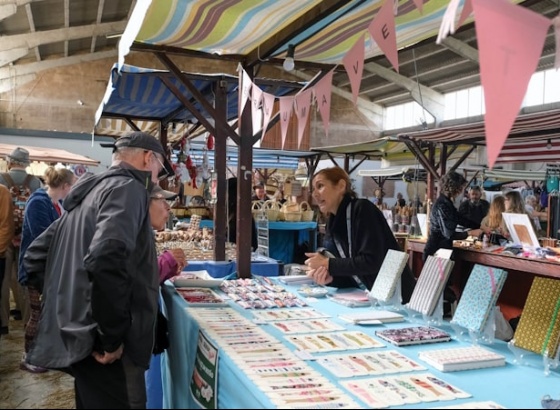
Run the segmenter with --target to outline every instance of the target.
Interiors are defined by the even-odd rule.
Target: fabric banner
[[[263,135],[262,139],[264,140],[269,121],[272,115],[274,105],[275,97],[274,95],[264,92],[262,92],[262,101],[263,123]]]
[[[457,28],[461,27],[462,25],[465,21],[471,14],[473,12],[473,8],[471,0],[465,0],[461,13],[458,23]]]
[[[423,9],[423,0],[413,0],[414,3],[417,8],[422,15]]]
[[[461,0],[451,0],[448,5],[445,12],[439,29],[438,36],[436,40],[436,44],[440,44],[449,34],[455,33],[455,20],[460,1]]]
[[[368,30],[370,34],[397,72],[399,71],[398,54],[397,50],[396,31],[394,14],[391,0],[386,0],[368,27]]]
[[[260,105],[262,98],[263,91],[255,84],[253,82],[252,89],[252,108],[253,130],[260,130],[262,122],[261,120],[261,116],[259,112]]]
[[[343,64],[349,77],[352,91],[354,104],[356,104],[363,73],[365,49],[364,35],[362,35],[356,42],[351,49],[347,52],[343,58]]]
[[[315,85],[314,90],[318,108],[322,118],[323,125],[325,132],[325,134],[328,138],[328,134],[330,123],[331,92],[332,86],[332,80],[334,72],[334,68],[328,73]]]
[[[294,98],[293,96],[285,96],[283,97],[279,97],[280,122],[281,128],[281,138],[282,143],[281,145],[281,149],[285,149],[284,148],[289,122],[292,115]]]
[[[536,70],[551,21],[545,17],[526,8],[512,4],[505,0],[472,0],[475,15],[480,61],[480,73],[486,108],[485,121],[485,135],[487,148],[488,166],[492,169],[506,140],[520,108],[532,75]]]
[[[311,101],[311,97],[313,92],[310,88],[300,93],[295,96],[295,105],[296,115],[298,119],[298,149],[300,149],[301,144],[309,115]]]
[[[242,74],[240,77],[241,84],[240,84],[239,88],[241,91],[239,94],[239,103],[238,105],[240,108],[238,112],[238,117],[241,118],[242,116],[243,110],[247,101],[250,97],[250,93],[252,86],[252,81],[249,76],[244,69],[241,68]]]

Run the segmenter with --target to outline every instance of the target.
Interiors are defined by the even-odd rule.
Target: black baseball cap
[[[112,148],[114,152],[120,148],[128,147],[133,148],[139,148],[155,152],[161,154],[163,158],[163,167],[158,176],[159,177],[171,176],[175,174],[174,170],[167,157],[167,155],[161,143],[153,136],[147,133],[139,131],[135,131],[121,137],[110,143],[100,143],[101,146],[107,148]]]

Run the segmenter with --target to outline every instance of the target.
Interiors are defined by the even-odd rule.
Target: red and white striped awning
[[[560,109],[518,116],[512,128],[504,146],[496,163],[527,162],[553,162],[560,161]],[[403,134],[399,134],[400,138],[409,138],[417,141],[436,142],[451,144],[463,144],[486,145],[484,121],[470,124],[446,127]]]

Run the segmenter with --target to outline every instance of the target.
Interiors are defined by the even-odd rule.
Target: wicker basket
[[[273,200],[267,200],[269,201],[265,201],[262,205],[262,209],[265,214],[270,222],[274,222],[278,220],[280,212],[280,208],[279,203]]]
[[[302,201],[300,204],[300,208],[301,210],[302,216],[301,220],[306,222],[313,221],[314,215],[314,211],[312,210],[310,205],[306,201]]]
[[[281,209],[285,222],[300,222],[302,218],[302,213],[299,206],[296,202],[286,201],[283,205]]]
[[[204,206],[194,207],[196,206],[190,206],[188,209],[191,216],[194,215],[198,215],[202,217],[203,218],[207,217],[209,213],[209,210]]]
[[[261,219],[264,214],[263,211],[263,202],[261,201],[252,201],[252,214],[254,219],[256,220]]]

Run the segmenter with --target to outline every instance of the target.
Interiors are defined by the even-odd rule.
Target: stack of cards
[[[450,400],[471,397],[470,394],[459,389],[429,373],[421,374],[409,374],[371,378],[340,382],[343,386],[362,400],[371,408],[379,408],[393,406],[397,406],[442,400]]]

